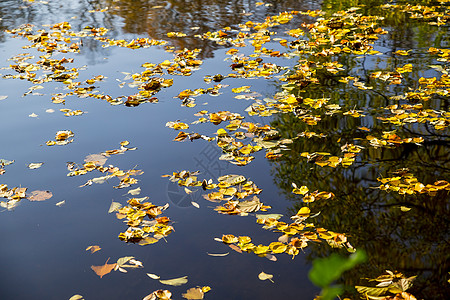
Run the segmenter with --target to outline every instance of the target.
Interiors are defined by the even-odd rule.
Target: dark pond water
[[[195,98],[195,107],[182,106],[177,96],[182,90],[212,87],[216,82],[205,83],[205,76],[230,73],[229,45],[193,36],[230,26],[233,30],[248,21],[258,22],[284,11],[324,9],[328,13],[352,7],[352,3],[336,1],[267,1],[262,5],[254,1],[76,1],[0,1],[0,3],[0,112],[0,159],[15,161],[5,167],[0,183],[13,187],[27,187],[27,193],[36,190],[50,190],[54,196],[46,201],[21,200],[16,208],[0,212],[1,247],[0,299],[68,299],[76,293],[88,299],[141,299],[156,289],[169,289],[177,300],[189,287],[210,286],[206,299],[313,299],[320,291],[307,277],[312,260],[337,251],[324,243],[313,243],[293,259],[287,254],[278,254],[276,262],[248,253],[238,253],[213,238],[228,234],[251,236],[255,244],[268,244],[278,238],[278,234],[262,229],[253,216],[223,216],[212,209],[218,205],[203,199],[201,190],[187,196],[184,188],[160,176],[184,170],[200,171],[199,178],[214,179],[227,174],[241,174],[263,189],[259,199],[272,207],[268,212],[282,214],[285,222],[304,205],[299,195],[292,194],[292,183],[308,186],[311,191],[331,191],[336,199],[311,204],[311,210],[322,212],[314,221],[317,227],[345,233],[354,247],[365,249],[370,261],[344,275],[339,281],[349,286],[361,284],[359,278],[380,276],[386,269],[419,276],[413,290],[418,298],[444,299],[449,290],[449,193],[443,190],[432,198],[426,194],[404,196],[379,190],[377,178],[390,176],[390,172],[406,167],[425,185],[439,180],[450,180],[450,167],[448,117],[445,129],[435,130],[426,124],[399,126],[397,133],[402,138],[424,136],[422,144],[405,143],[393,148],[375,148],[363,143],[367,134],[357,127],[368,127],[375,136],[397,128],[376,119],[384,113],[381,108],[398,103],[395,97],[417,87],[418,78],[443,75],[428,65],[439,65],[448,69],[448,61],[438,61],[427,53],[428,47],[449,48],[448,25],[435,26],[377,7],[384,2],[372,2],[360,12],[384,15],[381,26],[390,33],[373,42],[379,56],[335,55],[347,76],[358,76],[365,84],[375,86],[373,92],[342,84],[332,77],[320,77],[321,84],[304,89],[303,98],[330,98],[329,104],[339,104],[344,110],[361,110],[365,117],[338,115],[326,116],[315,126],[306,125],[293,112],[276,114],[269,117],[250,116],[244,111],[254,100],[237,99],[231,89],[249,84],[258,99],[273,98],[284,83],[276,77],[251,79],[227,78],[219,96],[201,95]],[[67,93],[63,83],[56,81],[41,83],[42,88],[26,94],[33,85],[29,80],[11,79],[9,75],[18,75],[9,66],[16,63],[11,58],[25,52],[33,56],[32,63],[45,53],[21,48],[31,44],[26,38],[15,38],[5,31],[27,24],[48,30],[44,25],[68,21],[75,32],[88,26],[108,28],[107,38],[131,40],[140,37],[166,41],[176,49],[202,49],[197,58],[204,63],[189,76],[163,76],[174,79],[173,85],[156,93],[159,102],[137,105],[112,105],[106,101],[89,97],[66,96],[64,104],[55,104],[51,97],[58,93]],[[278,161],[267,160],[262,151],[254,154],[255,160],[243,168],[218,159],[223,152],[215,143],[202,140],[175,142],[176,131],[165,126],[168,121],[192,122],[198,119],[194,114],[203,109],[213,112],[226,110],[240,113],[247,121],[275,127],[283,138],[293,138],[305,131],[327,134],[325,138],[297,138]],[[75,58],[70,67],[79,68],[78,82],[102,75],[106,78],[93,84],[99,92],[114,98],[138,93],[126,74],[141,73],[143,63],[160,63],[175,56],[163,46],[135,49],[114,46],[102,48],[103,42],[83,36],[79,53],[54,53],[52,59]],[[117,235],[128,227],[108,211],[112,201],[124,204],[131,196],[127,191],[137,188],[156,205],[170,204],[164,214],[172,220],[175,231],[155,244],[144,246],[120,241]],[[86,156],[120,148],[120,143],[125,140],[138,149],[109,157],[107,163],[123,170],[138,169],[144,172],[130,188],[116,189],[117,177],[103,184],[81,187],[87,180],[103,175],[95,172],[68,178],[67,161],[82,165]],[[320,167],[299,154],[321,152],[339,153],[346,142],[366,146],[350,168]],[[124,273],[116,271],[99,278],[90,267],[114,262],[123,256],[134,256],[144,267]],[[414,67],[401,84],[393,86],[370,78],[370,73],[376,71],[390,72],[408,63]],[[278,32],[271,37],[287,38],[286,31],[314,21],[310,16],[298,15],[287,24],[269,29]],[[45,145],[60,129],[74,132],[73,142],[63,146]],[[430,98],[423,106],[438,111],[448,111],[448,93]],[[164,279],[188,276],[188,284],[177,287],[168,286],[149,278],[146,273],[158,274]],[[193,125],[186,131],[215,136],[218,126],[206,123]],[[292,68],[300,59],[266,56],[265,61]],[[273,39],[264,47],[291,53]],[[66,117],[60,109],[82,110],[84,115]],[[274,283],[258,280],[261,271],[273,275]],[[395,56],[394,51],[413,49],[411,56]],[[187,37],[167,38],[167,32],[184,32]],[[92,254],[84,249],[91,245],[98,245],[103,249]],[[45,162],[39,169],[28,169],[27,164]],[[249,56],[255,49],[249,46],[239,50]],[[227,253],[226,257],[213,257],[206,253]],[[191,201],[198,203],[200,208],[193,207]]]

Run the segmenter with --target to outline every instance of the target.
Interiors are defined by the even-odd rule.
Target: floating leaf
[[[76,294],[78,295],[74,295],[70,298],[68,299],[71,300],[84,300],[83,296]]]
[[[188,276],[183,276],[183,277],[166,280],[159,280],[162,284],[174,286],[179,286],[187,283],[188,281]]]
[[[91,268],[97,275],[101,278],[105,275],[109,273],[116,267],[116,263],[112,264],[108,264],[109,258],[108,258],[105,264],[100,266],[96,266],[92,265]]]
[[[26,166],[30,169],[36,169],[41,167],[44,163],[31,163]]]
[[[160,279],[160,276],[159,276],[155,274],[147,273],[147,277],[148,276],[152,279],[156,280]]]
[[[102,248],[97,245],[91,245],[93,246],[88,246],[86,249],[86,251],[89,251],[90,249],[91,253],[94,253],[101,250],[101,249]]]
[[[65,200],[63,200],[61,201],[56,203],[55,205],[59,207],[63,206],[65,204]]]
[[[207,255],[212,256],[219,257],[223,257],[229,255],[229,252],[223,253],[216,253],[218,254],[212,253],[208,253],[207,251]]]
[[[143,298],[143,300],[170,300],[172,295],[170,291],[166,290],[159,290],[155,291]]]
[[[110,206],[109,211],[108,209],[108,213],[113,213],[111,212],[119,211],[119,210],[122,206],[122,204],[118,202],[115,202],[113,201]]]
[[[130,194],[134,196],[137,195],[139,195],[141,191],[141,189],[139,186],[138,188],[130,190],[129,190],[127,194]]]
[[[273,276],[272,274],[269,274],[262,272],[258,275],[258,278],[261,280],[269,280],[273,283],[275,282],[272,280]]]
[[[201,287],[194,287],[196,288],[191,288],[187,290],[187,292],[182,294],[182,297],[189,300],[199,300],[204,299],[204,293]]]
[[[0,95],[0,101],[4,100],[8,98],[8,96],[2,95]]]
[[[200,208],[199,204],[197,202],[191,201],[191,203],[194,207],[199,208]]]

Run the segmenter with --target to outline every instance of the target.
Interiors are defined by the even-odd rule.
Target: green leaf
[[[336,280],[341,276],[343,272],[352,268],[358,264],[365,261],[367,257],[364,251],[359,250],[352,254],[347,258],[336,254],[333,254],[328,257],[324,258],[316,259],[313,262],[313,268],[310,270],[309,275],[310,280],[316,285],[322,288],[326,287]]]

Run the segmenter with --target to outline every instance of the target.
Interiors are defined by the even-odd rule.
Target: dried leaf
[[[95,165],[103,166],[106,162],[108,158],[108,157],[104,156],[106,155],[100,154],[91,154],[87,156],[86,156],[84,160],[86,162],[94,162],[97,164]]]
[[[141,191],[141,189],[139,186],[138,188],[131,190],[128,191],[128,194],[130,194],[134,196],[137,195],[139,195]]]
[[[258,275],[258,278],[261,280],[267,280],[267,279],[271,281],[273,283],[274,283],[273,279],[272,281],[273,275],[262,272]]]
[[[28,196],[28,200],[33,201],[44,201],[51,198],[54,195],[49,191],[34,190],[36,191],[32,191],[30,196]]]
[[[30,169],[36,169],[41,167],[44,163],[31,163],[26,166]]]
[[[194,207],[199,208],[200,208],[199,204],[193,201],[191,201],[191,203]]]
[[[193,288],[191,288],[187,290],[187,292],[182,294],[182,297],[187,299],[190,300],[200,300],[204,298],[204,293],[202,289],[203,288],[197,287]]]
[[[114,212],[119,211],[119,210],[122,206],[122,204],[118,202],[115,202],[113,201],[110,206],[109,211],[108,209],[108,213],[110,213]]]
[[[65,200],[63,200],[61,201],[56,203],[55,205],[59,207],[63,206],[65,204]]]
[[[174,286],[179,286],[187,283],[188,281],[188,276],[183,276],[183,277],[166,280],[159,280],[162,284]]]
[[[147,277],[148,276],[152,279],[156,280],[160,279],[160,276],[159,276],[155,274],[147,273]]]
[[[83,296],[76,294],[78,295],[74,295],[68,300],[84,300]]]
[[[101,250],[101,249],[102,248],[97,245],[90,245],[92,246],[88,246],[86,249],[86,251],[89,251],[90,249],[91,253],[94,253]]]
[[[229,255],[229,252],[223,253],[213,254],[215,253],[208,253],[207,251],[207,255],[217,257],[223,257]]]
[[[112,264],[108,264],[109,258],[108,259],[105,264],[100,266],[96,266],[92,265],[91,268],[97,275],[101,278],[105,275],[109,273],[116,267],[116,263]]]

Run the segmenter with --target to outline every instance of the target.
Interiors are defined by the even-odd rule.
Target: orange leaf
[[[102,248],[97,245],[90,245],[92,246],[88,246],[86,249],[86,251],[89,251],[90,249],[91,253],[93,253],[97,251],[102,250],[100,249]]]
[[[115,268],[116,264],[117,263],[112,264],[108,264],[109,258],[108,259],[105,264],[100,266],[96,266],[92,265],[91,268],[97,275],[101,278],[105,275],[109,273]]]

